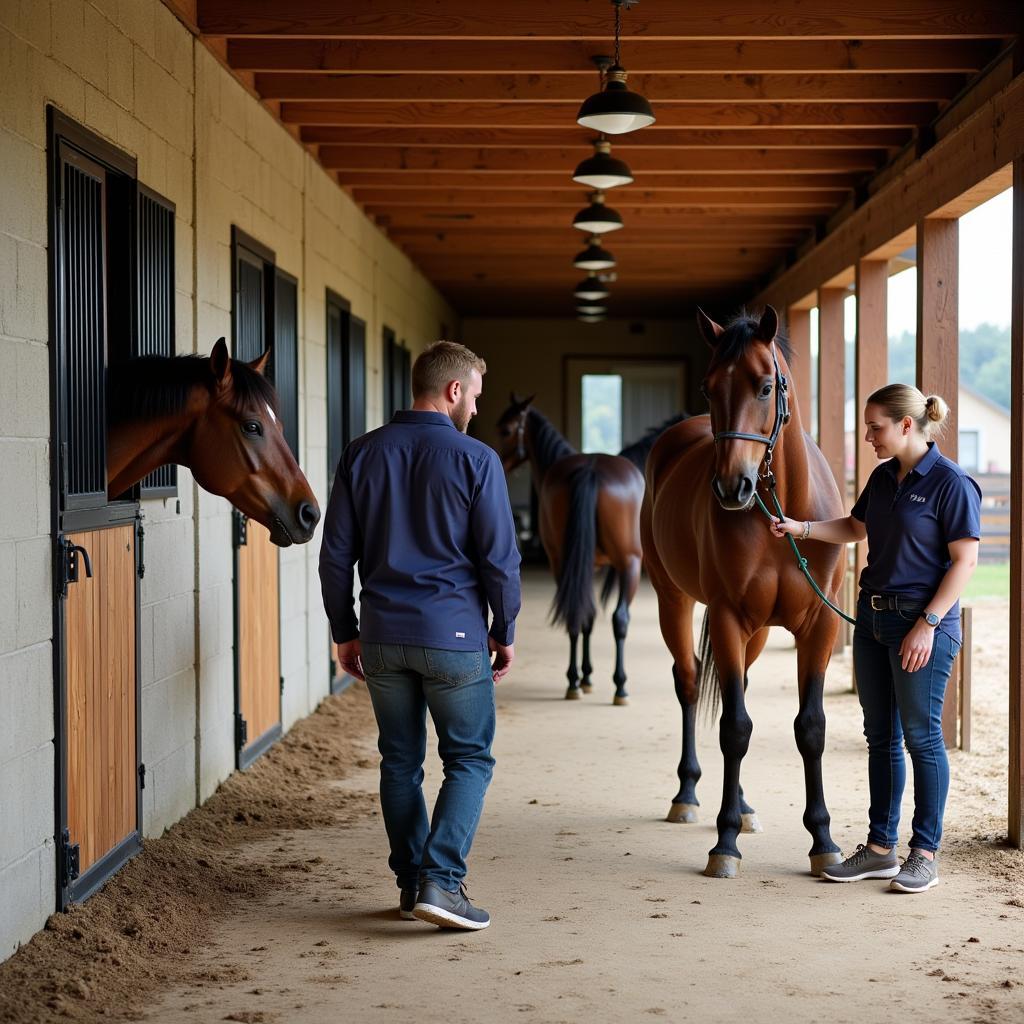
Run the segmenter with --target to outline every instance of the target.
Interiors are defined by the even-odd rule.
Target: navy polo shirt
[[[343,643],[358,637],[370,642],[472,651],[487,647],[487,607],[493,616],[489,634],[502,645],[513,643],[515,618],[520,608],[519,556],[504,471],[493,448],[460,432],[446,414],[410,410],[397,412],[391,422],[352,441],[340,461],[325,519],[319,566],[324,602],[335,642]],[[359,623],[354,610],[354,568],[358,564],[361,586]]]
[[[872,594],[902,595],[925,603],[933,597],[951,563],[947,545],[963,538],[980,538],[980,487],[960,466],[943,456],[935,442],[929,442],[928,451],[900,483],[897,479],[899,460],[890,459],[877,466],[849,514],[865,523],[868,543],[867,564],[860,577],[860,589]],[[945,615],[941,625],[950,634],[959,637],[959,601]]]

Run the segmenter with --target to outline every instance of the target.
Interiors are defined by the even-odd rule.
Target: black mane
[[[756,341],[756,334],[760,318],[752,317],[742,312],[727,323],[715,346],[712,363],[716,365],[723,363],[732,363],[742,358]],[[780,332],[775,337],[776,345],[783,355],[787,364],[792,365],[793,355],[788,338]]]
[[[576,451],[544,415],[530,407],[527,418],[527,427],[535,455],[542,474],[557,460],[577,453]]]
[[[644,472],[646,459],[658,437],[670,426],[689,418],[689,414],[684,412],[667,419],[659,425],[649,428],[640,439],[623,448],[618,454],[631,462],[642,472]]]
[[[107,399],[108,421],[112,424],[143,421],[175,415],[185,408],[192,390],[199,386],[213,390],[215,383],[208,355],[184,355],[171,357],[147,356],[110,365],[107,372]],[[269,380],[243,362],[231,360],[232,387],[230,404],[233,411],[240,414],[246,409],[266,403],[277,414],[279,405],[276,392]]]

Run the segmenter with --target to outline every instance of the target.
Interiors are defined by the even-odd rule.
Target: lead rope
[[[786,536],[796,559],[798,567],[819,598],[830,608],[850,624],[856,625],[856,619],[849,616],[833,603],[820,588],[809,571],[806,557],[802,556],[794,538],[790,533]],[[770,457],[768,471],[764,476],[779,518],[784,520],[785,516],[777,496],[774,474],[770,471]],[[758,506],[767,518],[772,521],[776,520],[755,489],[755,499]]]

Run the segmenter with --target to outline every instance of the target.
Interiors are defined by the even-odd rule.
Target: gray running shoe
[[[416,920],[413,911],[417,896],[417,891],[414,887],[409,889],[402,889],[400,892],[400,901],[399,910],[400,918],[404,920]]]
[[[894,849],[887,854],[879,854],[864,844],[860,844],[852,855],[840,863],[828,866],[822,869],[822,877],[833,882],[853,882],[869,879],[890,879],[900,873],[900,866]]]
[[[417,919],[446,928],[478,930],[488,927],[491,918],[487,912],[472,905],[468,898],[464,885],[456,892],[449,892],[430,882],[425,882],[420,889],[413,913]]]
[[[911,850],[900,871],[890,882],[890,890],[906,893],[916,893],[923,892],[939,884],[937,854],[934,860],[929,859],[916,850]]]

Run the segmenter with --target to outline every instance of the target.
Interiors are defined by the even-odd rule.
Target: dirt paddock
[[[470,894],[494,915],[491,929],[471,935],[398,920],[376,797],[376,755],[369,702],[361,686],[328,701],[253,768],[229,780],[214,798],[146,850],[87,904],[61,916],[0,969],[0,1022],[132,1020],[159,1022],[483,1021],[612,1022],[660,1017],[675,1021],[1019,1021],[1024,1019],[1024,855],[1001,844],[1006,804],[1006,605],[976,605],[974,753],[954,753],[940,887],[920,897],[890,895],[881,881],[840,887],[809,877],[801,763],[793,739],[795,653],[787,635],[777,632],[751,674],[749,705],[755,730],[742,781],[766,832],[741,836],[742,876],[731,882],[701,876],[713,838],[722,776],[716,729],[700,731],[702,821],[692,826],[663,821],[674,787],[680,728],[667,657],[657,631],[655,598],[645,584],[635,605],[627,653],[631,706],[611,707],[612,640],[606,620],[595,635],[595,691],[578,704],[563,701],[566,641],[543,623],[552,586],[543,574],[529,575],[515,670],[499,690],[498,765],[471,861]],[[847,655],[834,660],[828,682],[825,780],[835,839],[847,852],[864,837],[867,800],[863,743]],[[431,794],[440,779],[435,765],[427,776]]]

